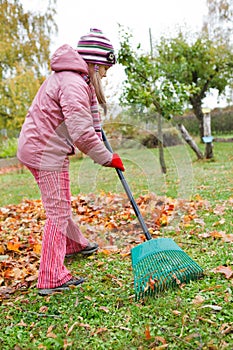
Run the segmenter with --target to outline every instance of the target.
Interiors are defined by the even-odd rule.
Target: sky
[[[174,32],[175,28],[185,26],[195,31],[201,28],[203,17],[207,14],[206,0],[145,0],[138,2],[134,0],[117,0],[113,1],[105,0],[90,0],[86,1],[70,0],[57,0],[57,12],[56,21],[58,25],[58,35],[54,40],[53,45],[54,49],[59,46],[65,43],[69,44],[75,48],[80,36],[86,34],[90,28],[100,28],[112,42],[114,47],[118,48],[118,24],[130,29],[136,42],[141,43],[143,47],[149,48],[149,27],[153,37],[159,37],[163,34]],[[48,0],[21,0],[26,8],[32,10],[44,10],[48,4]]]
[[[59,28],[59,35],[56,43],[69,42],[75,46],[80,36],[88,32],[91,27],[102,29],[106,36],[110,38],[116,48],[118,45],[118,24],[131,29],[136,40],[145,46],[149,46],[149,28],[151,28],[152,36],[157,35],[162,32],[166,32],[177,25],[191,24],[193,28],[197,28],[201,25],[202,17],[206,11],[205,0],[145,0],[138,2],[134,0],[114,0],[116,1],[103,0],[95,1],[91,0],[82,2],[73,0],[58,0],[58,12],[57,21]]]
[[[117,0],[113,1],[105,0],[82,0],[57,0],[57,14],[55,20],[58,26],[58,35],[53,38],[51,49],[52,52],[65,43],[70,45],[75,48],[80,37],[88,33],[91,27],[101,29],[110,40],[116,50],[119,48],[118,29],[119,24],[132,32],[133,38],[135,45],[140,43],[142,48],[149,51],[150,47],[150,41],[149,30],[154,41],[164,35],[172,36],[178,28],[183,28],[194,32],[199,31],[207,14],[206,0],[145,0],[138,2],[134,0]],[[46,8],[49,0],[20,0],[27,10],[42,11]],[[212,108],[217,105],[216,96],[208,99],[208,104],[206,107]],[[111,69],[111,75],[114,75],[114,69]],[[115,79],[116,82],[116,76],[120,77],[116,72]]]

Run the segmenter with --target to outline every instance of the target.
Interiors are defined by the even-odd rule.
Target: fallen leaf
[[[64,345],[63,349],[66,350],[66,349],[71,347],[73,344],[73,342],[69,341],[66,339],[64,339],[64,342],[63,347]]]
[[[79,326],[82,327],[87,328],[85,329],[90,329],[91,327],[89,324],[79,323]]]
[[[27,324],[21,319],[21,321],[16,325],[18,326],[22,326],[26,327],[29,325]]]
[[[167,348],[169,344],[167,342],[165,338],[161,336],[155,336],[155,341],[149,345],[149,348],[151,348],[155,350],[161,350]],[[160,341],[161,344],[162,342],[162,345],[158,345]]]
[[[198,295],[193,299],[192,303],[196,305],[198,305],[202,304],[205,300],[206,299],[202,296]]]
[[[214,285],[216,286],[212,286],[203,290],[200,291],[203,293],[207,291],[210,291],[221,288],[221,285]]]
[[[226,279],[231,279],[229,278],[233,277],[233,271],[231,267],[227,266],[226,266],[220,265],[222,266],[219,266],[212,270],[215,273],[221,273],[225,275]]]
[[[216,322],[212,321],[212,320],[201,317],[198,317],[198,319],[204,322],[206,322],[210,324],[216,324]]]
[[[25,278],[25,279],[27,282],[31,282],[37,280],[38,276],[38,273],[34,274],[36,275],[32,275],[30,276]]]
[[[129,328],[123,326],[119,326],[119,329],[131,332],[132,330],[133,329]]]
[[[39,310],[41,313],[46,313],[48,311],[48,307],[44,305],[45,306],[41,306]]]
[[[180,311],[176,310],[172,310],[172,313],[177,316],[178,316],[182,313]]]
[[[180,285],[181,283],[181,281],[177,278],[176,274],[173,274],[172,276],[175,280],[177,285]]]
[[[19,248],[21,245],[21,243],[16,240],[14,241],[9,241],[7,244],[7,249],[11,251],[20,252],[19,249]]]
[[[74,322],[74,323],[69,329],[66,335],[69,336],[72,332],[75,326],[80,325],[79,322]]]
[[[42,344],[39,344],[38,347],[38,349],[47,350],[47,347]]]
[[[221,231],[215,231],[217,230],[210,232],[210,236],[216,238],[223,238],[223,237],[225,234],[225,232]]]
[[[53,339],[57,338],[57,335],[52,332],[49,332],[49,334],[48,332],[46,336],[49,338],[53,338]]]
[[[214,227],[219,225],[223,225],[225,223],[225,219],[223,218],[220,219],[220,220],[214,223],[213,224],[212,226]]]
[[[55,326],[54,325],[50,325],[48,328],[47,333],[50,333],[53,329]]]
[[[200,307],[203,308],[209,308],[215,311],[221,311],[222,309],[222,307],[217,305],[204,305]]]
[[[222,326],[221,324],[220,331],[223,335],[224,334],[228,334],[232,332],[233,332],[233,322],[231,323],[224,323]]]
[[[151,339],[151,337],[149,325],[146,325],[145,333],[145,337],[147,340]]]
[[[33,252],[37,254],[41,254],[42,245],[39,243],[37,243],[33,245]]]
[[[0,244],[1,270],[2,285],[7,284],[8,290],[0,290],[1,296],[7,298],[19,288],[35,286],[39,264],[41,244],[46,215],[41,200],[33,200],[25,199],[21,203],[0,208]],[[121,258],[130,256],[132,245],[144,242],[145,238],[142,233],[133,209],[129,203],[127,195],[101,192],[97,195],[93,193],[77,195],[71,199],[72,210],[78,224],[85,228],[85,233],[90,240],[96,240],[100,247],[100,252],[108,256],[118,253]],[[198,194],[193,201],[168,198],[151,193],[137,197],[136,203],[145,215],[147,224],[151,234],[161,235],[160,228],[169,224],[170,219],[174,218],[175,211],[179,209],[179,214],[182,219],[179,227],[176,232],[182,232],[184,224],[199,225],[204,226],[204,222],[198,215],[198,208],[207,209],[211,207],[209,202],[204,200]],[[232,235],[222,235],[221,239],[227,242],[232,242]],[[156,280],[151,280],[146,289],[155,287]],[[231,204],[229,200],[222,203],[223,208],[227,209]],[[123,282],[115,277],[114,281],[122,288]],[[216,207],[216,213],[223,209]],[[96,260],[96,254],[90,258]],[[175,278],[179,285],[179,280]],[[99,263],[99,267],[103,266]]]
[[[109,309],[108,308],[104,306],[100,306],[99,309],[105,311],[107,313],[109,313]]]
[[[109,330],[105,327],[101,327],[99,328],[95,331],[92,333],[91,334],[92,336],[95,335],[108,331]]]

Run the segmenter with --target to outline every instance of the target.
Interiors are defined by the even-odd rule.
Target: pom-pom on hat
[[[111,66],[116,63],[116,61],[113,47],[109,39],[105,37],[102,31],[98,29],[90,29],[90,32],[88,34],[81,37],[78,43],[77,50],[86,62],[90,63],[106,65]]]

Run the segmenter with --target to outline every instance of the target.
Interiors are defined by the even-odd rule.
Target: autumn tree
[[[163,154],[162,123],[162,118],[169,119],[172,114],[182,114],[185,92],[184,85],[180,82],[168,80],[159,67],[157,59],[150,53],[145,53],[140,50],[140,45],[134,50],[131,41],[132,35],[129,31],[125,31],[121,26],[119,30],[120,38],[120,49],[118,53],[118,63],[122,64],[124,68],[126,76],[126,79],[121,97],[121,103],[133,107],[133,109],[138,108],[138,110],[147,109],[148,114],[154,113],[154,120],[157,119],[158,127],[158,136],[160,160],[161,168],[163,173],[166,173],[166,167]]]
[[[204,99],[212,89],[216,89],[220,95],[225,93],[226,89],[232,82],[233,64],[232,65],[233,53],[228,44],[221,42],[217,42],[210,40],[208,33],[203,32],[191,37],[180,32],[175,38],[162,38],[156,48],[160,64],[160,68],[166,76],[166,78],[174,84],[178,83],[192,86],[187,97],[188,102],[192,105],[193,111],[199,122],[200,138],[204,136],[203,120],[204,120],[202,105]]]
[[[38,88],[42,82],[49,69],[49,65],[50,47],[51,39],[57,30],[56,24],[54,21],[55,8],[56,0],[49,1],[48,6],[44,14],[26,11],[19,0],[1,0],[0,5],[0,35],[1,39],[0,46],[0,96],[1,100],[0,111],[0,128],[19,129],[25,117],[26,112]]]

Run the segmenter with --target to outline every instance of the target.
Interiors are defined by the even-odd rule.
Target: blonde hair
[[[107,113],[107,105],[102,83],[101,77],[98,70],[97,72],[94,67],[95,67],[95,64],[89,63],[88,63],[90,79],[92,84],[93,84],[96,94],[98,102],[103,109],[105,116]]]

